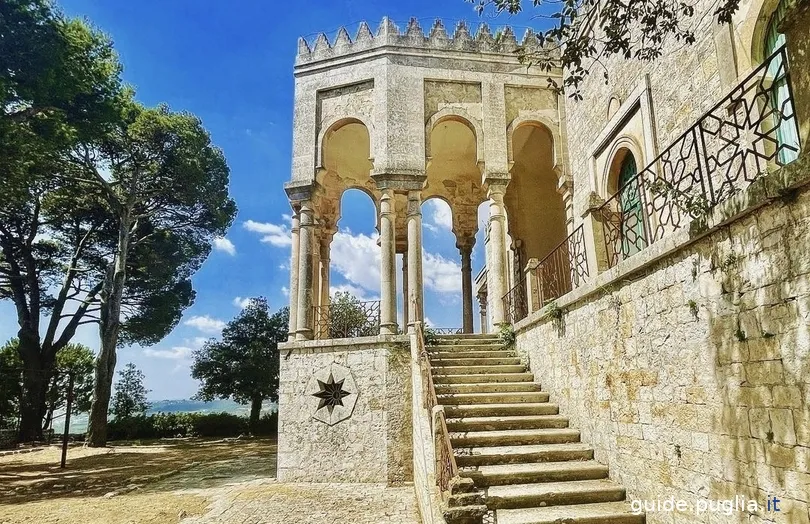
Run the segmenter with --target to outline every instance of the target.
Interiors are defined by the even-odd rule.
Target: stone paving
[[[274,479],[266,478],[211,488],[183,490],[190,494],[199,494],[213,501],[203,516],[184,518],[181,524],[329,524],[340,523],[363,524],[418,524],[420,521],[412,486],[391,488],[380,484],[331,484],[279,483]]]
[[[249,453],[238,458],[200,463],[152,485],[143,491],[156,493],[169,491],[180,494],[199,495],[211,501],[204,515],[184,518],[182,524],[415,524],[420,523],[413,485],[393,488],[380,484],[340,484],[280,483],[272,476],[275,470],[276,457],[272,454],[257,454]]]

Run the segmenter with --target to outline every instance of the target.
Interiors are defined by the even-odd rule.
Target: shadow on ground
[[[276,441],[268,439],[242,439],[208,440],[184,439],[180,440],[162,440],[139,445],[113,445],[104,449],[76,447],[69,449],[66,469],[59,469],[59,449],[55,446],[40,452],[0,458],[0,506],[60,498],[94,497],[141,488],[148,492],[215,487],[222,484],[258,478],[276,476]]]

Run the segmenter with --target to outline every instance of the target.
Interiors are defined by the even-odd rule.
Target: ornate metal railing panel
[[[528,314],[528,307],[526,287],[526,281],[524,277],[502,297],[504,310],[506,321],[513,324],[525,318]]]
[[[785,48],[783,46],[767,59],[645,168],[629,181],[601,206],[596,217],[602,223],[608,266],[613,266],[698,217],[704,217],[717,205],[743,189],[772,169],[786,164],[796,158],[800,149]]]
[[[540,306],[565,294],[582,284],[589,275],[585,242],[584,227],[580,225],[542,260],[538,264],[533,271],[537,281]]]
[[[314,334],[316,339],[332,339],[374,336],[380,334],[380,301],[367,301],[365,302],[356,302],[314,307]]]
[[[455,335],[463,333],[463,328],[459,327],[435,327],[429,326],[427,329],[431,330],[434,334],[439,335]]]

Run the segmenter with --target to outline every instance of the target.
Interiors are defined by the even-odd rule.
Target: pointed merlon
[[[299,37],[298,42],[298,54],[299,56],[304,55],[308,55],[312,52],[307,42],[303,37]]]
[[[367,23],[364,20],[360,25],[356,34],[354,41],[357,42],[365,42],[370,41],[374,38]]]
[[[534,32],[531,28],[527,28],[524,35],[521,45],[525,47],[530,47],[534,48],[539,47],[539,43],[537,38]]]
[[[392,20],[386,15],[382,20],[377,32],[376,36],[399,36],[399,30]]]
[[[348,33],[344,27],[341,27],[338,32],[335,41],[333,48],[338,49],[342,49],[349,46],[352,42],[350,38]]]
[[[436,19],[432,27],[430,32],[429,37],[431,44],[443,45],[447,42],[449,38],[441,19]]]
[[[475,40],[478,44],[480,51],[493,51],[495,48],[495,40],[490,30],[489,26],[485,23],[481,23],[477,31],[475,36]]]
[[[508,52],[514,51],[518,46],[514,33],[511,27],[507,26],[503,30],[500,35],[499,43],[502,49]]]
[[[316,40],[313,48],[313,52],[316,53],[328,51],[331,47],[327,37],[324,33],[320,33]]]
[[[453,38],[455,41],[460,39],[464,41],[471,40],[471,36],[467,25],[465,21],[463,20],[458,22]]]
[[[420,39],[424,38],[424,34],[422,29],[419,24],[418,20],[414,17],[412,17],[409,22],[406,30],[405,35],[413,39]]]

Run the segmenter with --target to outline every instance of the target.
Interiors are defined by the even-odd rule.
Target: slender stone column
[[[395,229],[395,211],[393,190],[384,188],[380,202],[380,236],[381,258],[381,295],[380,334],[395,334],[397,326],[396,262]]]
[[[293,209],[291,229],[291,238],[292,242],[291,249],[290,270],[289,299],[290,299],[289,310],[288,341],[294,341],[297,327],[298,297],[299,246],[299,238],[300,222],[299,207],[294,204]]]
[[[478,295],[480,318],[481,333],[485,335],[488,331],[487,318],[487,295],[482,293]]]
[[[403,325],[407,326],[409,321],[408,292],[409,287],[408,284],[408,252],[407,250],[403,252],[402,262],[403,260],[402,268],[402,272],[403,276],[402,280],[403,284]]]
[[[321,272],[320,261],[321,225],[316,218],[314,233],[312,252],[313,263],[312,268],[312,281],[311,285],[312,293],[312,307],[310,309],[310,314],[313,318],[312,322],[313,338],[326,338],[321,335],[320,320],[324,312],[319,309],[321,304],[321,297],[320,278]]]
[[[462,325],[462,333],[473,333],[473,304],[472,281],[471,253],[475,240],[473,236],[471,239],[465,239],[465,242],[458,246],[461,256],[462,290],[462,308],[463,312]]]
[[[487,246],[490,251],[487,282],[488,294],[490,301],[490,310],[493,327],[505,323],[505,318],[502,298],[507,291],[506,286],[506,270],[507,264],[506,260],[505,219],[503,199],[506,187],[506,183],[491,183],[489,188],[490,212],[488,225],[489,233],[489,242]]]
[[[421,201],[421,190],[410,190],[408,194],[407,217],[408,267],[408,279],[409,329],[416,323],[423,320],[422,256],[422,224]]]
[[[312,328],[313,286],[313,248],[315,232],[314,212],[309,201],[304,201],[300,210],[300,222],[298,263],[298,272],[296,341],[312,339],[313,332]]]
[[[326,228],[322,233],[320,239],[320,294],[319,303],[322,309],[328,307],[330,303],[330,247],[335,231]],[[319,338],[329,338],[329,323],[318,326],[320,330]]]

